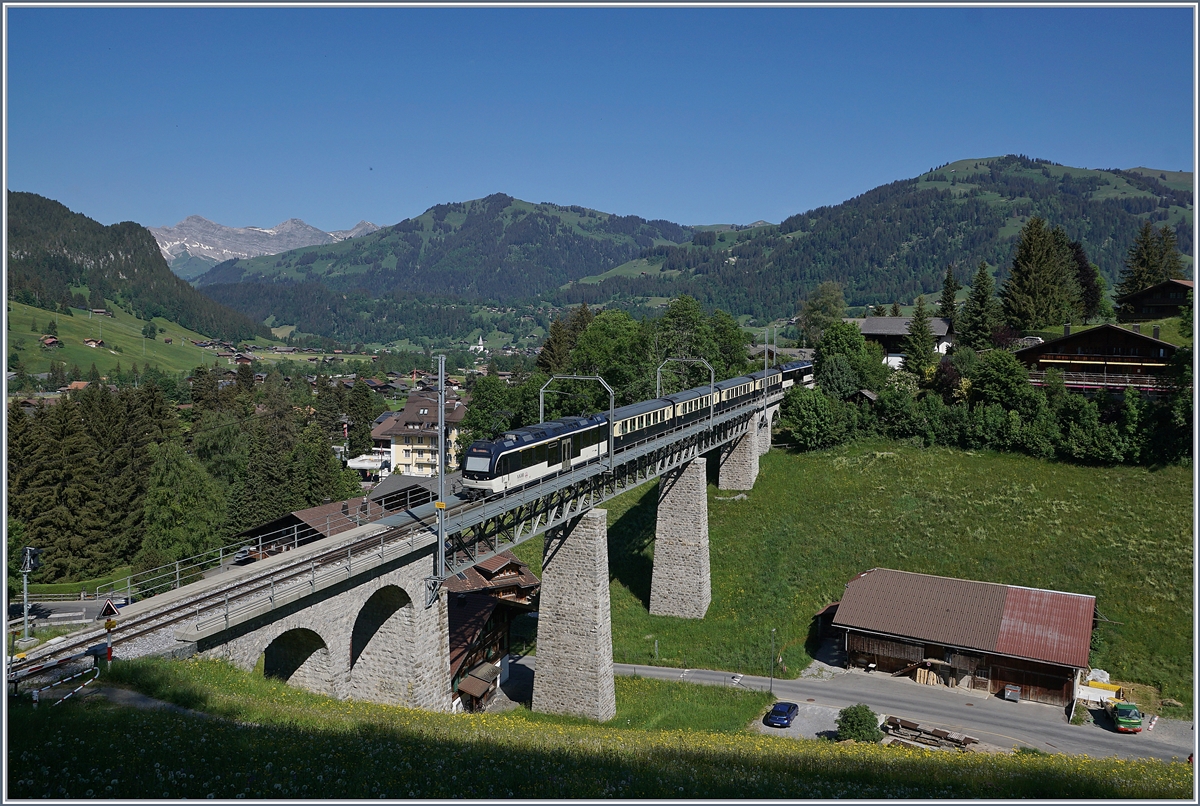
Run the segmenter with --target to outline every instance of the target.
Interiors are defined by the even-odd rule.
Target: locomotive
[[[589,463],[599,461],[608,455],[610,430],[609,413],[566,417],[506,432],[494,440],[474,441],[464,454],[462,474],[465,498],[489,497],[523,488]],[[780,366],[718,382],[710,389],[708,385],[614,409],[611,427],[614,452],[690,425],[762,397],[812,380],[811,361],[794,361]]]

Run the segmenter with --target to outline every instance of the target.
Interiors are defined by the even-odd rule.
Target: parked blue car
[[[797,703],[778,701],[766,717],[766,724],[770,726],[785,728],[791,726],[798,713],[798,707]]]

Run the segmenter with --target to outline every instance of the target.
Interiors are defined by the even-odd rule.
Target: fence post
[[[382,562],[384,555],[384,533],[381,532],[380,537],[380,561]]]
[[[180,586],[180,562],[176,560],[175,565],[175,587],[177,590]]]
[[[229,627],[229,609],[228,592],[225,592],[224,597],[225,624],[225,628],[228,629]]]
[[[315,591],[315,560],[310,561],[311,575],[311,580],[310,585],[313,591]]]
[[[348,554],[347,561],[348,576],[352,576],[352,548],[348,546],[347,550]]]
[[[273,606],[275,597],[275,582],[273,577],[271,577],[270,582],[270,600]]]

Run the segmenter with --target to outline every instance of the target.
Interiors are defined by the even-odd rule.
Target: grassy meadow
[[[63,346],[45,349],[38,341],[46,332],[47,323],[55,319],[55,313],[9,300],[7,316],[9,352],[18,354],[31,375],[49,371],[51,360],[65,362],[67,369],[76,364],[86,373],[94,362],[101,375],[106,374],[119,363],[127,371],[135,361],[140,365],[148,363],[165,372],[189,371],[201,364],[211,364],[216,358],[215,352],[194,346],[189,339],[203,341],[209,338],[163,318],[154,318],[155,325],[165,330],[155,339],[143,339],[141,331],[146,322],[112,306],[113,317],[91,315],[86,311],[72,308],[73,316],[58,313],[57,317],[58,337]],[[92,348],[83,344],[84,338],[100,338],[105,343],[103,347]],[[269,344],[274,342],[260,339],[256,343]],[[171,344],[164,343],[167,336],[173,340]]]
[[[793,677],[810,662],[808,641],[813,615],[840,597],[845,584],[857,573],[879,567],[1095,595],[1099,611],[1112,622],[1097,627],[1091,665],[1108,670],[1116,680],[1150,684],[1186,706],[1164,708],[1164,716],[1186,717],[1192,715],[1193,569],[1192,477],[1190,468],[1085,467],[1006,454],[883,443],[846,446],[825,452],[798,455],[777,448],[762,458],[759,480],[743,501],[716,489],[710,467],[709,520],[712,602],[703,621],[652,616],[648,613],[657,504],[657,485],[647,484],[607,503],[614,659],[625,663],[719,669],[765,676],[769,671],[772,627],[783,663],[776,676]],[[539,540],[519,546],[522,556],[540,572]]]
[[[8,709],[6,796],[16,799],[249,798],[285,799],[446,798],[846,798],[1190,798],[1193,772],[1187,764],[1063,756],[959,754],[881,746],[798,740],[741,730],[693,728],[653,729],[646,721],[672,697],[661,692],[674,687],[691,701],[690,684],[617,679],[618,717],[603,726],[520,713],[471,715],[435,714],[367,703],[338,701],[236,670],[221,661],[142,661],[116,662],[106,682],[117,681],[210,716],[119,708],[98,699],[73,700],[35,710],[27,701],[14,702]],[[693,710],[704,713],[727,712],[717,722],[757,719],[765,706],[716,687],[705,699],[726,699],[718,710],[703,702]]]

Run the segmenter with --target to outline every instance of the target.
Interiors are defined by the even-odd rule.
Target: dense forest
[[[203,288],[203,292],[215,301],[244,313],[255,320],[292,324],[302,333],[317,334],[344,344],[385,344],[405,339],[415,343],[460,341],[477,329],[487,333],[494,329],[522,336],[538,327],[549,327],[549,311],[530,306],[514,313],[492,316],[465,302],[395,291],[376,298],[360,291],[339,293],[314,280],[291,284],[267,284],[243,283],[212,285]]]
[[[550,298],[561,304],[598,303],[613,297],[632,298],[689,294],[707,305],[766,319],[794,315],[800,299],[822,282],[837,281],[851,306],[911,300],[940,289],[947,264],[959,267],[961,283],[967,281],[981,260],[998,269],[997,280],[1002,282],[1013,257],[1018,229],[1031,217],[1041,217],[1081,244],[1111,288],[1143,223],[1162,224],[1170,220],[1181,252],[1191,255],[1193,233],[1182,210],[1192,202],[1191,193],[1173,189],[1154,177],[1128,171],[1083,171],[1011,154],[1002,158],[968,162],[960,173],[935,172],[879,187],[846,202],[787,217],[780,225],[726,234],[710,246],[648,247],[641,256],[666,268],[683,270],[679,276],[613,277],[598,285],[575,284]]]
[[[105,308],[105,299],[111,300],[139,318],[164,317],[198,332],[233,341],[252,339],[255,335],[269,335],[267,330],[247,317],[202,295],[170,271],[152,235],[145,228],[129,221],[106,227],[58,203],[35,194],[8,191],[8,296],[26,304],[70,315],[70,308]]]
[[[10,583],[22,544],[43,548],[43,564],[33,581],[81,580],[96,577],[131,563],[137,569],[152,568],[226,544],[238,532],[291,511],[360,494],[358,473],[343,470],[329,446],[342,438],[342,415],[370,446],[369,428],[385,403],[359,379],[351,390],[320,375],[316,395],[302,373],[286,377],[276,369],[257,385],[251,366],[238,366],[235,382],[225,384],[224,369],[197,367],[188,381],[160,386],[149,371],[142,372],[140,385],[102,383],[93,366],[88,386],[26,411],[26,404],[14,398],[7,411],[8,535]],[[181,414],[166,392],[193,404]]]

